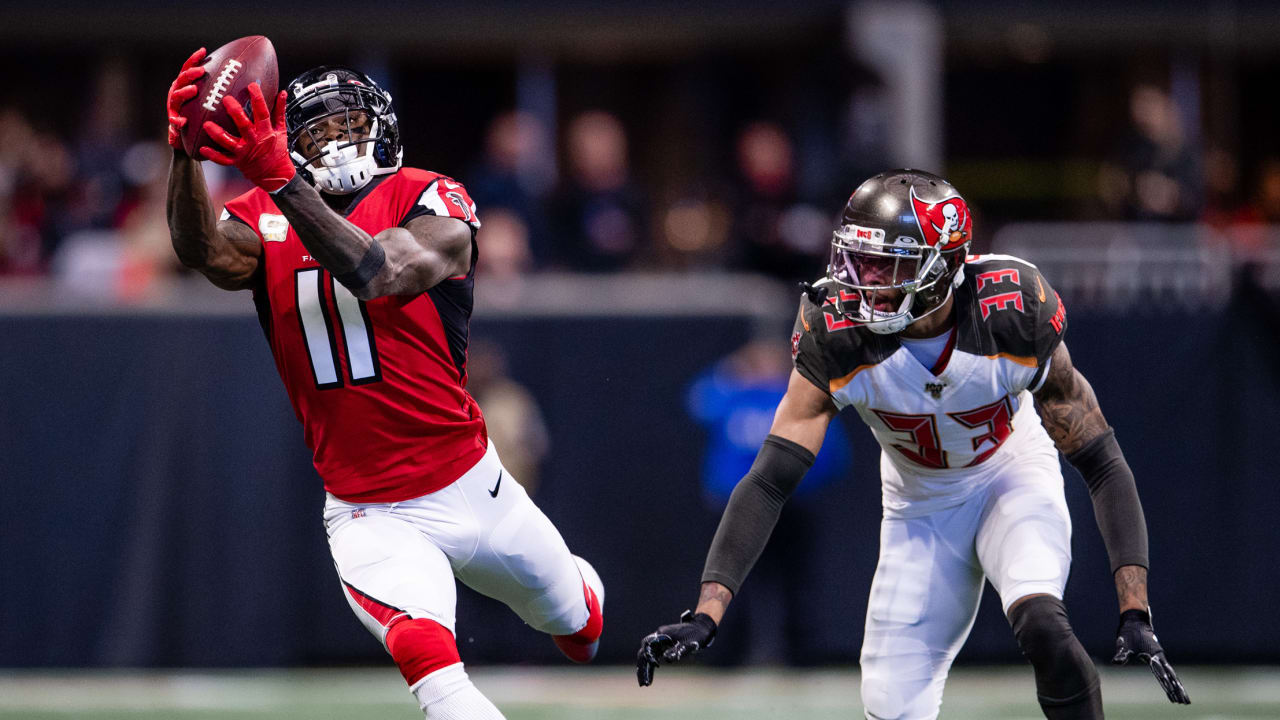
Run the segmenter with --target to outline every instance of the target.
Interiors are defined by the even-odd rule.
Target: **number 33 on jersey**
[[[969,256],[963,281],[955,292],[955,322],[945,350],[935,366],[928,369],[904,348],[896,335],[878,335],[859,328],[839,314],[830,300],[820,308],[804,297],[792,339],[797,372],[831,396],[838,409],[853,406],[874,433],[896,475],[937,478],[935,483],[905,483],[898,492],[907,500],[948,496],[944,476],[965,476],[1002,454],[1000,450],[1020,445],[1033,434],[1045,435],[1029,395],[1045,380],[1051,355],[1065,333],[1065,308],[1033,264],[1005,255]]]
[[[388,296],[365,302],[356,298],[313,258],[266,193],[257,189],[228,202],[223,218],[240,221],[257,231],[264,247],[254,299],[278,369],[328,491],[351,502],[393,502],[424,495],[450,483],[479,460],[488,445],[481,411],[466,391],[466,353],[476,251],[473,238],[472,266],[466,275],[448,279],[418,296]],[[476,208],[462,185],[442,175],[404,167],[394,174],[377,178],[355,196],[345,218],[372,235],[427,214],[459,219],[477,230]]]

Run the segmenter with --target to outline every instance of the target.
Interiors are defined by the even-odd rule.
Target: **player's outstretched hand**
[[[652,684],[654,671],[659,664],[677,663],[711,645],[718,627],[709,615],[685,610],[678,623],[661,626],[654,632],[643,638],[637,657],[637,678],[641,688]]]
[[[1172,703],[1190,704],[1189,696],[1165,656],[1164,652],[1153,631],[1149,613],[1142,610],[1127,610],[1121,614],[1116,643],[1117,651],[1112,661],[1116,665],[1127,664],[1135,655],[1138,661],[1147,664]]]
[[[168,143],[174,150],[185,151],[180,133],[188,120],[180,114],[180,109],[183,104],[196,96],[198,90],[194,83],[207,72],[200,64],[207,53],[203,47],[193,53],[182,66],[181,70],[169,89],[166,105],[168,117]]]
[[[208,137],[226,152],[220,152],[209,147],[202,147],[200,151],[204,158],[223,165],[234,166],[251,182],[270,193],[279,190],[293,178],[296,172],[289,153],[285,115],[287,92],[282,90],[276,100],[273,114],[268,107],[259,85],[255,82],[248,86],[253,117],[251,121],[243,107],[234,97],[227,96],[223,102],[240,136],[236,137],[212,121],[205,121],[204,130]]]

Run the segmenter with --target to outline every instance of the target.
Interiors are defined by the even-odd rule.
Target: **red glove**
[[[295,176],[296,171],[289,154],[285,116],[287,92],[282,90],[276,99],[274,115],[270,114],[259,84],[255,82],[248,87],[254,120],[249,120],[241,104],[233,97],[227,96],[223,101],[241,137],[236,137],[211,121],[206,121],[203,127],[207,136],[227,151],[225,154],[206,146],[201,148],[201,155],[221,165],[236,166],[246,178],[267,192],[279,190]]]
[[[181,105],[193,98],[198,91],[193,82],[205,74],[206,70],[200,65],[206,54],[205,48],[200,48],[184,63],[179,74],[170,87],[167,98],[168,128],[168,143],[173,149],[185,152],[181,131],[189,120],[178,113]]]

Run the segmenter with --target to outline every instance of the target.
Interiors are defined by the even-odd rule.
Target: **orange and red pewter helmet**
[[[863,182],[849,198],[833,236],[827,282],[839,313],[878,334],[894,334],[941,307],[963,279],[963,264],[972,239],[972,218],[966,203],[951,184],[939,176],[917,170],[901,169],[881,173]]]

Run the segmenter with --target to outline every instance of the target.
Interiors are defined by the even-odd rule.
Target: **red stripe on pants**
[[[344,585],[348,593],[355,603],[378,621],[384,628],[390,626],[397,617],[408,616],[403,610],[382,602],[366,594],[344,581]]]

